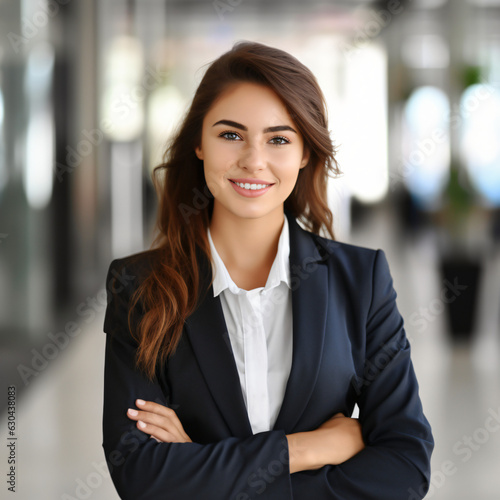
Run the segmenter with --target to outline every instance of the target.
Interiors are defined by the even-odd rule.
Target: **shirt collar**
[[[291,284],[289,262],[290,247],[289,240],[289,230],[287,218],[288,217],[284,216],[284,221],[279,240],[277,254],[274,260],[266,283],[263,289],[267,291],[275,287],[279,286],[282,281],[286,283],[289,288],[291,288]],[[236,285],[230,276],[224,263],[220,257],[214,245],[209,228],[207,228],[208,238],[213,259],[212,268],[214,274],[213,289],[215,297],[227,288],[234,294],[241,294],[248,292],[240,288]]]

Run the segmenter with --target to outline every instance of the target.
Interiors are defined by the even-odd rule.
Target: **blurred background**
[[[15,458],[16,499],[117,499],[105,466],[101,445],[101,424],[105,295],[104,280],[110,260],[147,248],[151,242],[156,203],[150,176],[203,74],[206,65],[241,39],[259,41],[291,52],[315,73],[328,101],[330,127],[343,175],[328,183],[338,240],[386,250],[412,350],[425,413],[432,424],[436,441],[431,488],[426,498],[449,500],[491,500],[500,498],[500,25],[499,0],[313,0],[0,0],[0,442],[1,498],[8,495],[9,458]],[[15,428],[7,410],[15,399]]]

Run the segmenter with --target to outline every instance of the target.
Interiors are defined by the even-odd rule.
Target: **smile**
[[[230,180],[230,183],[237,193],[248,198],[257,197],[262,195],[266,193],[274,184],[258,184],[242,183]]]
[[[230,182],[232,182],[238,186],[245,189],[250,190],[257,190],[265,188],[270,186],[273,184],[257,184],[243,183],[232,181]]]

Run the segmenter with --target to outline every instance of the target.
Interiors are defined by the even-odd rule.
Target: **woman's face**
[[[309,156],[302,137],[279,97],[268,87],[252,83],[242,82],[233,85],[218,98],[204,118],[202,130],[201,144],[195,150],[196,154],[204,163],[204,173],[206,182],[214,198],[214,210],[225,211],[242,218],[255,218],[262,217],[276,210],[283,211],[283,204],[294,188],[300,169],[307,164]],[[235,182],[241,182],[240,188]]]

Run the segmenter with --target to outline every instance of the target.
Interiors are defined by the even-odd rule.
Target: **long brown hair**
[[[241,41],[210,64],[195,94],[191,105],[163,157],[163,162],[154,168],[153,177],[159,200],[156,228],[157,235],[148,253],[152,263],[151,271],[135,292],[129,310],[129,326],[133,308],[140,301],[144,312],[133,334],[138,342],[137,365],[153,380],[156,367],[165,362],[175,350],[181,338],[184,321],[196,307],[200,284],[200,276],[198,256],[203,254],[211,261],[210,248],[207,235],[214,201],[205,181],[203,163],[195,154],[195,148],[200,144],[203,119],[218,97],[231,85],[238,82],[258,83],[269,87],[280,97],[301,134],[310,153],[309,163],[301,169],[294,189],[283,206],[310,231],[319,235],[322,227],[334,240],[333,217],[327,203],[327,177],[339,174],[334,148],[329,134],[324,96],[314,76],[309,69],[288,53],[260,43]]]

